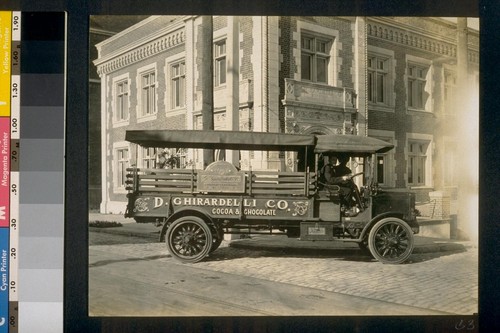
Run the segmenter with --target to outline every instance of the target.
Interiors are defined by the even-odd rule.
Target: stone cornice
[[[309,102],[294,101],[283,99],[281,101],[284,106],[291,107],[299,107],[305,109],[317,110],[321,111],[347,113],[356,113],[358,109],[352,108],[343,108],[341,107]]]
[[[111,37],[112,35],[113,37],[114,33],[110,31],[102,29],[92,28],[92,26],[89,30],[89,33],[92,34],[107,36]]]
[[[422,29],[418,29],[410,26],[402,26],[400,22],[393,22],[389,19],[377,18],[371,18],[367,23],[367,35],[369,39],[382,40],[390,43],[402,45],[406,47],[417,49],[443,57],[456,58],[457,47],[454,39],[448,38],[435,33],[431,33]],[[469,45],[468,56],[469,62],[474,63],[479,63],[479,52],[475,49],[474,45]]]
[[[93,62],[97,67],[97,73],[100,75],[109,73],[147,58],[167,50],[185,43],[185,30],[182,28],[159,37],[156,39],[125,52],[115,55],[97,59]]]

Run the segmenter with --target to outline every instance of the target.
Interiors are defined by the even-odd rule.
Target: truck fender
[[[362,231],[361,234],[360,239],[362,240],[366,238],[366,237],[369,233],[371,229],[376,223],[384,218],[391,217],[397,218],[403,220],[403,216],[405,215],[399,212],[391,211],[389,212],[385,212],[374,217],[365,227]]]
[[[171,223],[181,217],[186,216],[195,216],[200,218],[210,224],[215,225],[214,221],[204,210],[193,208],[187,208],[175,212],[175,213],[168,217],[163,226],[159,238],[160,242],[165,241],[165,237],[167,230]]]

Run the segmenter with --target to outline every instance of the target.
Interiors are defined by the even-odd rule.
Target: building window
[[[388,100],[389,68],[389,63],[388,59],[376,56],[368,56],[368,100],[373,103],[388,104]]]
[[[116,160],[117,166],[117,173],[116,171],[117,179],[116,177],[117,183],[117,187],[125,187],[126,176],[127,172],[126,170],[129,166],[129,152],[128,148],[121,148],[116,150],[116,154],[117,158]]]
[[[385,183],[385,174],[386,168],[385,164],[386,156],[382,155],[378,155],[377,158],[377,182],[380,186],[381,185]]]
[[[326,39],[305,35],[301,36],[301,80],[323,83],[328,83],[328,69],[330,58],[329,52],[330,54],[331,41]]]
[[[409,142],[408,147],[408,185],[425,185],[426,163],[426,153],[428,144],[420,142]]]
[[[413,64],[409,64],[408,67],[408,107],[419,109],[425,109],[428,94],[425,89],[426,87],[427,79],[426,79],[429,68],[424,66]]]
[[[143,147],[141,148],[140,161],[140,166],[143,168],[149,169],[156,168],[156,148],[147,147]]]
[[[156,113],[156,76],[154,71],[141,74],[141,96],[142,116],[146,116],[151,115]]]
[[[185,62],[180,62],[175,64],[171,65],[171,108],[174,109],[185,107],[186,97],[185,69]]]
[[[188,149],[186,148],[178,148],[176,152],[176,156],[178,156],[179,162],[179,167],[182,168],[186,168],[190,166],[191,166],[192,163],[188,160]]]
[[[116,118],[115,116],[116,121],[128,120],[129,116],[128,99],[129,90],[128,92],[128,80],[124,80],[116,83],[116,91],[115,110]]]
[[[214,65],[215,73],[215,86],[220,86],[226,84],[226,40],[215,42],[214,47],[215,67]]]
[[[394,173],[391,169],[394,162],[394,157],[393,152],[390,152],[382,154],[376,154],[376,166],[377,184],[381,186],[390,187],[394,186],[393,181],[393,177]],[[393,141],[391,139],[387,139],[379,138],[390,143]]]

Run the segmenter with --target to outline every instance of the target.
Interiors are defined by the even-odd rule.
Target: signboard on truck
[[[309,216],[310,209],[312,209],[310,199],[291,199],[269,198],[245,198],[232,196],[228,197],[186,196],[146,196],[135,199],[134,212],[137,215],[167,216],[175,212],[184,208],[196,208],[204,211],[213,217],[222,218],[256,217],[264,218],[269,217],[281,218],[294,217],[304,217]]]

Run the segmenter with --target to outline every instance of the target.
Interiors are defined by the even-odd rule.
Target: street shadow
[[[453,255],[461,253],[467,252],[467,248],[466,247],[462,247],[462,248],[453,249],[453,250],[435,252],[419,253],[415,253],[411,255],[409,259],[404,263],[406,264],[416,264],[428,261],[434,260],[439,258]]]
[[[296,248],[259,248],[258,246],[245,248],[229,246],[218,249],[212,253],[203,261],[218,261],[251,258],[279,257],[284,258],[298,258],[333,259],[341,261],[354,262],[377,262],[368,251],[355,248],[341,249],[318,249]],[[409,259],[401,264],[416,264],[437,259],[443,257],[465,252],[468,251],[466,247],[460,244],[454,244],[453,248],[449,249],[443,248],[432,251],[423,249],[418,249],[411,255]]]
[[[171,257],[171,256],[172,255],[169,254],[165,255],[158,255],[150,256],[139,258],[128,258],[112,260],[105,260],[97,261],[93,263],[89,264],[89,268],[95,267],[99,267],[104,266],[115,263],[128,262],[145,261],[154,260]]]
[[[359,249],[331,250],[327,251],[320,249],[296,249],[292,248],[280,249],[281,248],[272,249],[268,248],[264,249],[260,248],[244,249],[236,247],[223,247],[213,252],[203,261],[222,261],[249,258],[274,258],[278,257],[283,258],[306,258],[343,260],[357,262],[369,262],[374,261],[373,257],[365,253]]]

